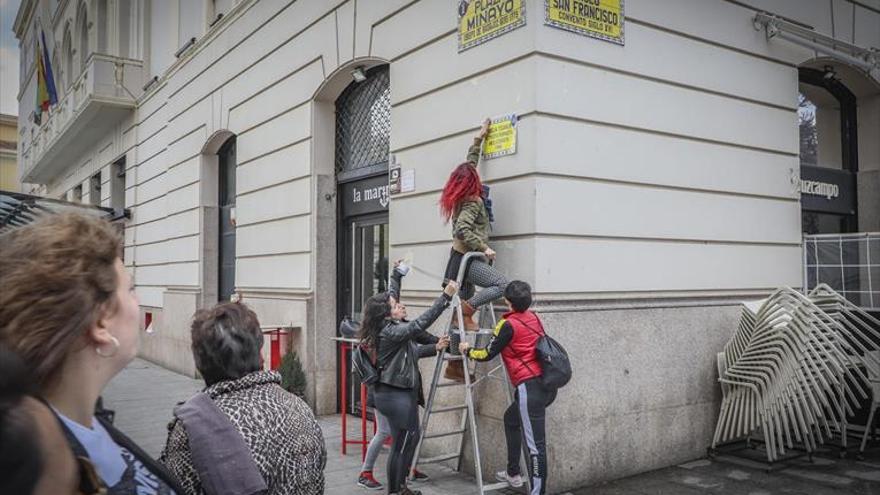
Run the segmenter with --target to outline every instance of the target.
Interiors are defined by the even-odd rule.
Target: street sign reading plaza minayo
[[[458,30],[459,52],[469,49],[526,24],[524,0],[461,0],[458,4]]]

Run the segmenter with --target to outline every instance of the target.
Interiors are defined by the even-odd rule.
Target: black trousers
[[[398,493],[404,488],[406,480],[420,436],[420,432],[418,408],[418,392],[414,389],[406,389],[394,387],[383,384],[379,384],[375,386],[374,399],[376,407],[388,420],[393,441],[391,450],[387,463],[387,477],[388,494]]]
[[[521,474],[519,461],[522,450],[522,443],[525,439],[528,454],[528,465],[532,488],[531,495],[544,495],[546,488],[547,473],[545,429],[545,410],[556,398],[556,389],[547,389],[538,377],[519,384],[516,388],[514,402],[509,406],[504,415],[504,421],[508,460],[507,471],[509,475]]]

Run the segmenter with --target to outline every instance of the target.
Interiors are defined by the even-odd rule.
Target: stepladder
[[[508,406],[513,402],[514,396],[504,364],[499,357],[490,362],[479,363],[458,352],[458,342],[469,342],[475,347],[486,346],[496,325],[494,307],[491,302],[479,308],[478,319],[481,329],[477,332],[466,332],[460,294],[456,292],[451,301],[451,315],[446,326],[446,334],[450,335],[452,344],[448,350],[437,354],[421,424],[421,435],[413,460],[413,466],[454,461],[455,471],[461,471],[464,465],[465,437],[470,435],[477,493],[482,494],[511,487],[507,482],[496,482],[493,475],[491,483],[485,483],[483,472],[476,416],[475,391],[492,380],[503,382]],[[455,447],[453,451],[425,458],[421,457],[422,450],[426,441],[445,437],[455,437]],[[433,432],[430,428],[436,414],[461,414],[457,429]],[[462,361],[464,382],[442,380],[443,365],[453,361]],[[438,405],[438,391],[442,388],[461,389],[463,402],[450,405]],[[463,287],[468,264],[477,259],[488,262],[483,253],[473,252],[464,255],[457,275],[458,286]],[[530,481],[526,475],[525,480],[527,491],[531,491]],[[520,462],[524,463],[527,458],[524,452]],[[443,424],[455,423],[454,419]]]

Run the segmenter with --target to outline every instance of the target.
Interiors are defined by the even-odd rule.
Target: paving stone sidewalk
[[[839,460],[836,450],[829,449],[817,455],[811,464],[805,457],[794,461],[768,474],[760,463],[731,456],[720,456],[714,460],[702,459],[601,485],[563,492],[569,495],[685,495],[696,494],[741,495],[803,494],[816,495],[880,495],[880,446],[876,442],[866,453],[864,460],[856,460],[853,455]],[[174,405],[203,388],[203,382],[180,375],[138,358],[133,362],[110,383],[104,394],[105,406],[116,411],[116,425],[149,453],[157,457],[162,449]],[[355,485],[361,462],[360,448],[351,447],[345,457],[340,454],[341,428],[340,416],[334,415],[319,418],[327,446],[328,456],[326,471],[326,495],[356,495],[372,493]],[[431,481],[416,487],[426,495],[463,495],[476,493],[474,479],[441,466],[428,466],[422,469],[432,477]],[[382,454],[375,468],[378,480],[383,481],[386,454]],[[359,433],[360,421],[349,421],[351,435]],[[507,489],[506,494],[523,493]]]

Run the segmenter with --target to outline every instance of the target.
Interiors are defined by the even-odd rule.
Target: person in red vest
[[[492,338],[486,349],[471,349],[469,343],[464,342],[459,345],[460,351],[476,361],[489,361],[500,353],[515,391],[515,399],[503,416],[507,449],[507,470],[496,473],[497,480],[508,482],[511,487],[521,487],[523,483],[519,462],[523,438],[528,448],[528,462],[532,486],[531,495],[543,495],[546,489],[547,469],[546,463],[545,410],[556,398],[557,389],[546,387],[541,380],[542,370],[536,354],[538,339],[544,335],[543,326],[538,316],[529,310],[532,303],[531,287],[524,281],[515,280],[509,283],[504,291],[504,298],[509,310],[497,324]]]

